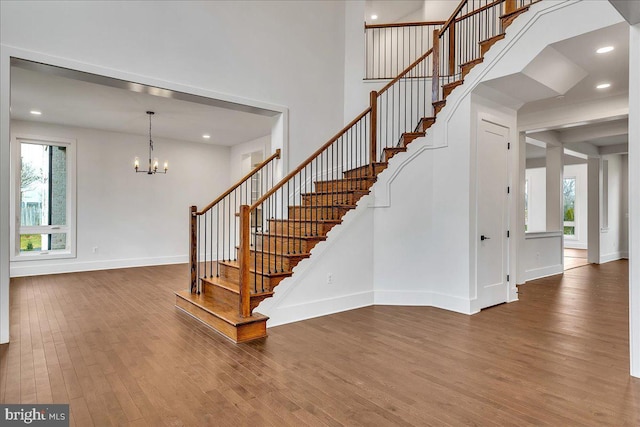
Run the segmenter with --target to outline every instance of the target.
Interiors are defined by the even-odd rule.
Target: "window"
[[[34,256],[54,258],[71,257],[75,256],[75,150],[74,141],[33,138],[16,138],[15,175],[15,199],[14,213],[15,223],[13,234],[15,243],[14,260],[34,259]]]
[[[564,178],[563,183],[563,196],[564,204],[563,208],[564,222],[564,234],[566,237],[575,238],[576,234],[575,217],[576,182],[575,176],[570,178]]]

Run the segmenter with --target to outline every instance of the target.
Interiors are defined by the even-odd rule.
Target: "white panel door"
[[[507,280],[508,268],[508,240],[507,236],[508,224],[508,129],[504,127],[481,120],[479,130],[477,152],[477,282],[477,296],[480,309],[506,302],[508,298],[508,284]]]

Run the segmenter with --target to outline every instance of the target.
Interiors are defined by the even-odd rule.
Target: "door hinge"
[[[509,151],[511,144],[510,146],[510,142],[508,142],[508,149]]]
[[[510,194],[510,186],[508,186],[507,189],[507,193]]]
[[[510,275],[507,275],[507,281],[508,283],[510,279]]]
[[[508,229],[507,234],[507,238],[511,237],[510,236],[510,232]]]

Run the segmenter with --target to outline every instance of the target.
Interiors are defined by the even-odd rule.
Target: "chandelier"
[[[168,169],[168,163],[169,162],[165,161],[164,166],[164,171],[158,171],[158,158],[152,158],[153,146],[153,142],[151,136],[151,118],[155,113],[152,111],[147,111],[146,113],[149,117],[149,148],[148,169],[146,170],[142,169],[141,171],[139,168],[140,166],[139,157],[135,157],[134,166],[135,172],[145,173],[149,174],[164,173],[166,174]]]

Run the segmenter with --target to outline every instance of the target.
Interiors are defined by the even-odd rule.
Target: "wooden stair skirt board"
[[[443,85],[443,97],[446,101],[446,99],[453,90],[457,87],[463,84],[464,80],[460,79],[450,83]]]
[[[486,53],[494,44],[500,40],[504,39],[505,35],[504,31],[503,33],[499,34],[495,36],[480,42],[481,55],[483,58]]]
[[[483,62],[483,57],[481,57],[460,65],[462,73],[462,77],[464,80],[464,78],[471,70],[474,66],[479,64]]]
[[[529,5],[528,5],[511,12],[511,13],[500,16],[500,18],[502,25],[502,31],[504,32],[508,26],[510,26],[513,21],[521,14],[525,12],[529,9]]]
[[[240,343],[266,337],[267,336],[266,327],[268,317],[258,313],[254,313],[250,316],[246,318],[242,318],[238,313],[238,307],[225,306],[213,301],[213,299],[205,295],[192,294],[187,290],[176,292],[176,307],[209,326],[229,339],[236,343]]]

